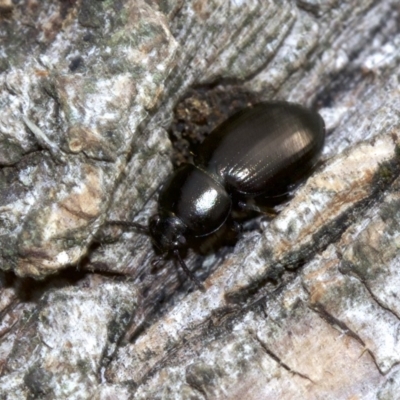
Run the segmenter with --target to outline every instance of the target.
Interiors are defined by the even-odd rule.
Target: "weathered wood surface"
[[[400,392],[400,299],[400,99],[400,54],[399,5],[397,0],[200,1],[69,1],[0,0],[0,264],[1,272],[0,315],[0,399],[348,399],[397,399]],[[234,248],[223,248],[208,257],[189,251],[186,262],[205,283],[205,293],[195,290],[171,261],[156,273],[150,273],[153,250],[147,236],[102,226],[107,219],[146,221],[156,208],[157,189],[172,169],[172,146],[167,130],[185,111],[174,118],[173,108],[190,92],[189,104],[200,104],[210,127],[217,107],[204,101],[222,95],[225,101],[288,99],[319,109],[329,129],[322,163],[275,219],[262,223],[262,229],[244,233]]]

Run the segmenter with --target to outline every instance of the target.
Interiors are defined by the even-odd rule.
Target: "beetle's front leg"
[[[276,209],[270,206],[256,204],[256,203],[253,198],[248,200],[241,200],[237,202],[237,205],[240,210],[250,212],[255,212],[267,217],[272,218],[276,217],[279,213]]]

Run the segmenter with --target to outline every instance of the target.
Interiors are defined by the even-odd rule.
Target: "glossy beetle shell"
[[[274,196],[286,193],[289,187],[293,185],[303,178],[305,173],[314,166],[324,145],[325,135],[324,123],[320,115],[297,104],[282,102],[261,103],[237,113],[222,124],[205,139],[194,162],[210,173],[230,191],[237,192],[252,196],[262,194],[269,196]]]
[[[225,188],[208,174],[200,169],[191,164],[185,164],[176,170],[164,187],[159,198],[159,204],[164,213],[178,216],[190,232],[195,232],[196,236],[201,236],[209,234],[218,229],[226,220],[230,212],[231,206],[231,199]]]
[[[282,195],[299,182],[316,163],[324,145],[325,135],[324,123],[320,115],[297,104],[282,102],[264,102],[243,110],[231,117],[211,133],[200,146],[195,157],[195,165],[187,164],[175,171],[161,191],[159,199],[159,215],[150,223],[150,231],[156,245],[164,252],[185,245],[185,237],[197,237],[211,234],[223,225],[230,213],[235,197],[277,196]]]

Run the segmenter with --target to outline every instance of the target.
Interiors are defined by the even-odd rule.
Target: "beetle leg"
[[[204,287],[191,271],[189,269],[180,255],[179,251],[178,249],[174,249],[173,252],[174,255],[178,261],[181,267],[188,277],[188,278],[192,280],[198,288],[199,289],[204,292],[205,291]]]
[[[234,220],[231,223],[231,227],[232,231],[236,233],[237,234],[241,233],[243,230],[243,225],[238,222]]]
[[[239,208],[245,211],[253,211],[268,217],[273,218],[277,216],[278,212],[272,207],[265,206],[261,205],[257,205],[251,202],[240,201],[237,203]]]
[[[160,265],[161,262],[165,260],[165,257],[163,256],[156,256],[152,258],[151,263],[153,269],[155,270],[159,269]]]
[[[114,220],[110,220],[105,222],[110,225],[117,225],[122,226],[128,228],[133,228],[147,235],[149,235],[149,232],[147,226],[143,225],[142,225],[138,223],[127,221]]]

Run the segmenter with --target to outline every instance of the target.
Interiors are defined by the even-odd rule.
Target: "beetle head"
[[[187,229],[181,220],[174,215],[162,215],[157,214],[149,219],[149,229],[150,235],[155,246],[163,253],[186,246],[185,232]]]

